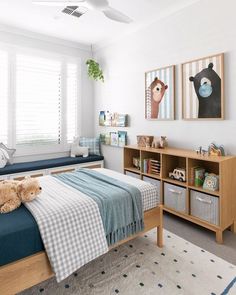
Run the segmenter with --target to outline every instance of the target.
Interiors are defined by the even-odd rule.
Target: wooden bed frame
[[[22,291],[40,283],[54,276],[54,274],[52,270],[46,253],[43,251],[38,253],[1,267],[0,268],[0,295],[12,295]],[[125,243],[130,240],[133,239],[154,228],[157,228],[157,246],[162,247],[163,245],[163,210],[161,205],[145,212],[144,213],[144,219],[145,229],[141,233],[132,236],[113,245],[110,249],[118,246]]]

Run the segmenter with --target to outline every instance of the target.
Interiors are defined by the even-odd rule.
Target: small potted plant
[[[88,74],[89,78],[90,78],[96,81],[100,80],[100,81],[104,82],[104,78],[102,69],[100,68],[99,63],[92,59],[88,59],[86,62],[86,64],[88,67]]]

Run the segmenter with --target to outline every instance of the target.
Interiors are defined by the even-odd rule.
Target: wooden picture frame
[[[224,120],[224,53],[218,54],[197,59],[181,64],[182,88],[182,119],[187,120]]]
[[[145,73],[145,118],[148,120],[175,120],[175,65],[165,67],[161,68],[152,70]]]

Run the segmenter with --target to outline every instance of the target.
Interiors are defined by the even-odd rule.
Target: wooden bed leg
[[[160,210],[159,217],[159,225],[157,227],[157,246],[161,248],[163,247],[163,207],[161,206],[159,206]]]
[[[234,221],[230,228],[230,230],[234,233],[236,233],[236,221]]]
[[[216,242],[220,244],[223,244],[223,231],[222,230],[218,230],[216,233]]]

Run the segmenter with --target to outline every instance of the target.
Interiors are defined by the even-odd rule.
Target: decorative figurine
[[[165,136],[161,136],[160,143],[160,148],[166,148],[168,146],[167,137]]]
[[[161,136],[160,138],[158,137],[154,137],[154,139],[153,139],[151,147],[154,148],[166,148],[168,146],[167,137],[165,136]]]
[[[153,141],[152,142],[152,146],[150,147],[155,148],[157,148],[155,149],[159,148],[160,144],[159,138],[158,137],[154,137]]]
[[[208,154],[214,156],[225,156],[225,153],[224,146],[222,145],[219,146],[214,143],[211,143],[208,148]]]
[[[197,150],[195,150],[197,154],[205,156],[208,152],[208,150],[203,149],[201,145]]]

